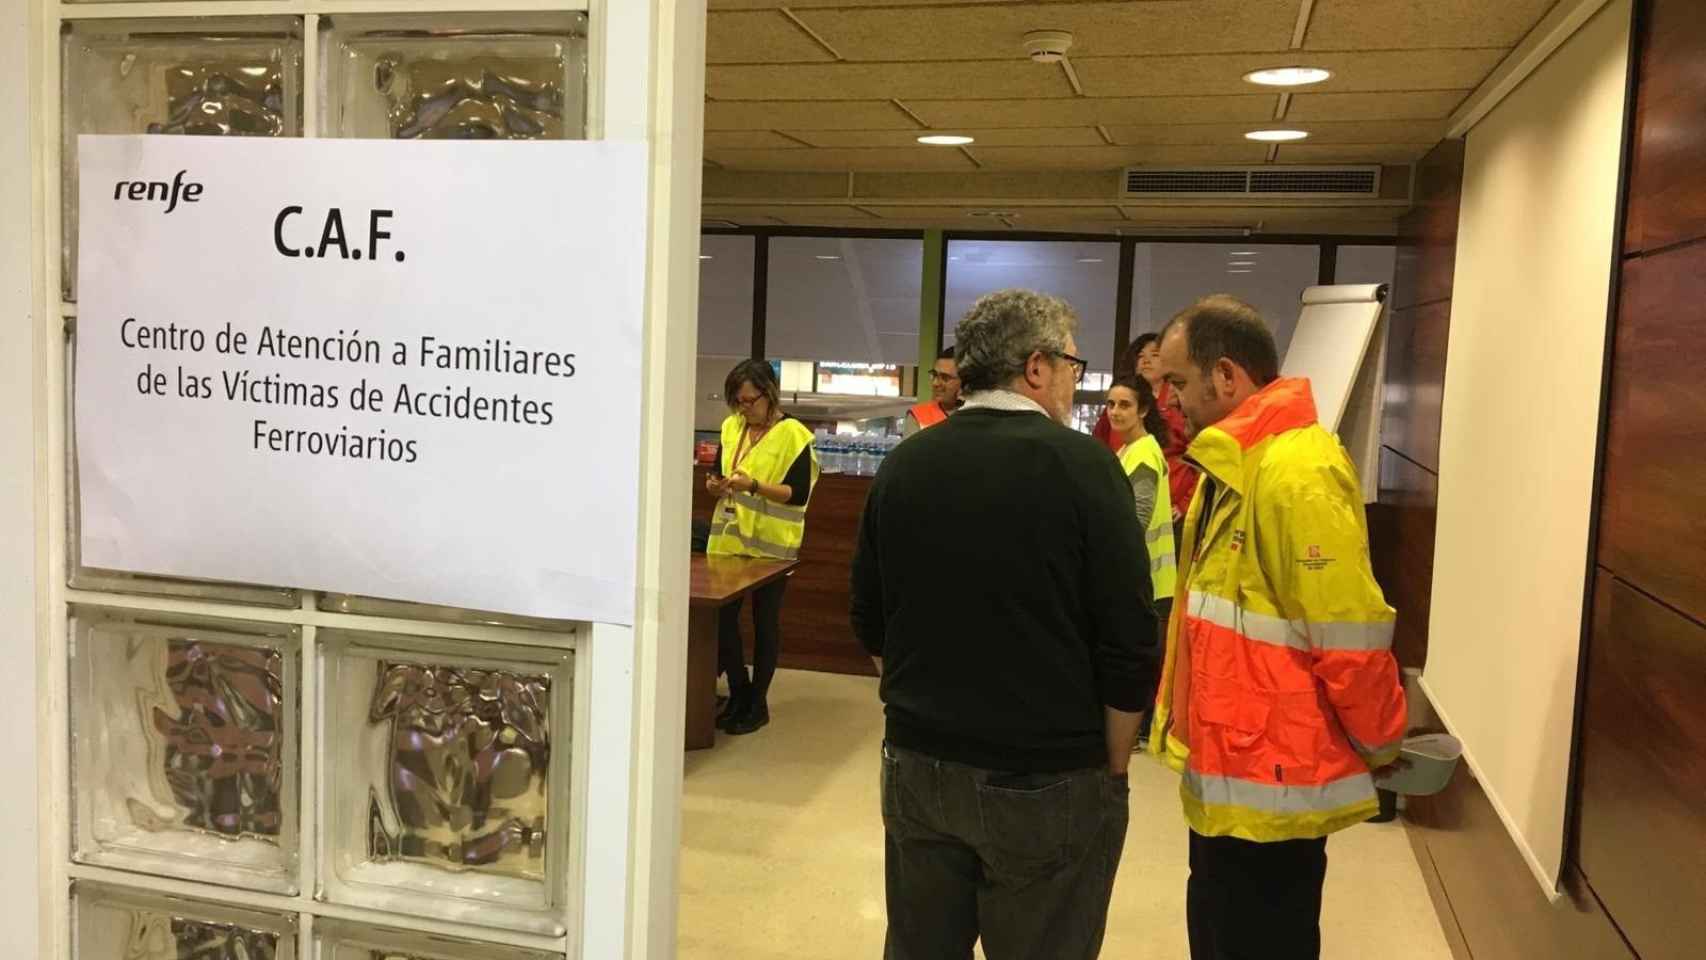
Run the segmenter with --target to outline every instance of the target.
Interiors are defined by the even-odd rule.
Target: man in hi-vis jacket
[[[1212,295],[1175,316],[1163,334],[1160,359],[1165,379],[1194,436],[1185,455],[1203,478],[1185,516],[1176,593],[1149,748],[1183,773],[1181,794],[1191,836],[1187,911],[1192,960],[1314,960],[1320,952],[1319,917],[1328,835],[1371,818],[1378,809],[1371,771],[1395,762],[1406,725],[1406,704],[1391,646],[1393,614],[1372,576],[1360,482],[1340,440],[1318,423],[1309,380],[1279,378],[1275,340],[1254,309],[1233,297]]]

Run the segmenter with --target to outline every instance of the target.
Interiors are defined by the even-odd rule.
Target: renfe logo
[[[184,183],[183,179],[187,171],[181,169],[170,183],[163,181],[139,181],[122,180],[115,182],[114,201],[125,199],[136,201],[157,200],[167,204],[164,212],[168,214],[175,210],[180,200],[187,202],[198,202],[204,186],[199,183]]]

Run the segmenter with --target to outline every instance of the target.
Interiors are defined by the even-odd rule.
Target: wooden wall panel
[[[1418,164],[1414,194],[1415,206],[1400,222],[1392,306],[1402,308],[1451,298],[1465,143],[1461,140],[1448,140],[1439,144]]]
[[[1382,444],[1398,451],[1426,469],[1438,473],[1442,405],[1451,307],[1451,300],[1438,300],[1422,305],[1396,309],[1389,315],[1387,367],[1381,436]]]
[[[1381,450],[1378,512],[1371,511],[1371,549],[1375,556],[1375,572],[1390,605],[1397,611],[1393,649],[1402,667],[1423,667],[1426,655],[1434,553],[1434,537],[1437,514],[1437,476],[1389,449]]]
[[[1706,102],[1706,71],[1700,67],[1706,60],[1706,4],[1696,0],[1650,0],[1643,5],[1641,49],[1638,64],[1637,128],[1632,150],[1625,238],[1625,253],[1655,249],[1706,236],[1706,176],[1700,159],[1706,155],[1706,120],[1701,105]]]
[[[1567,868],[1564,880],[1565,896],[1555,903],[1547,900],[1486,795],[1465,764],[1460,764],[1452,784],[1438,796],[1410,799],[1406,815],[1424,872],[1434,873],[1450,914],[1441,917],[1448,928],[1454,925],[1475,960],[1640,960],[1629,950],[1577,870]]]
[[[1610,414],[1602,493],[1599,561],[1627,581],[1698,619],[1706,620],[1706,338],[1706,242],[1625,260],[1615,338]]]
[[[1597,580],[1582,742],[1578,846],[1580,864],[1593,889],[1643,960],[1694,960],[1706,947],[1706,796],[1706,628],[1640,593],[1601,568]]]

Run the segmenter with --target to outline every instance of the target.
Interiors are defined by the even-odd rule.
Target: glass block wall
[[[146,17],[153,4],[42,4],[58,32],[50,82],[57,223],[50,222],[50,288],[60,290],[66,331],[63,404],[64,678],[70,728],[60,754],[69,827],[64,863],[68,953],[79,960],[211,958],[358,960],[542,960],[575,952],[585,759],[575,740],[587,700],[574,658],[588,635],[586,625],[263,585],[159,578],[84,567],[79,560],[74,424],[77,248],[77,137],[88,134],[530,140],[587,136],[587,15],[579,12],[506,11],[471,0],[472,13],[402,12],[393,0],[267,2],[174,3],[171,17]],[[186,262],[181,282],[195,284],[195,264]]]

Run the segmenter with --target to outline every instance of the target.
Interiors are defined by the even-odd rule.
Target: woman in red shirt
[[[1167,437],[1159,437],[1168,463],[1171,500],[1176,522],[1183,517],[1199,480],[1198,472],[1182,459],[1189,442],[1184,416],[1172,401],[1172,390],[1161,378],[1159,366],[1159,333],[1146,333],[1139,336],[1122,354],[1113,373],[1115,377],[1134,374],[1142,376],[1152,387],[1163,418],[1168,426]],[[1116,453],[1125,441],[1112,429],[1105,409],[1091,433]]]

